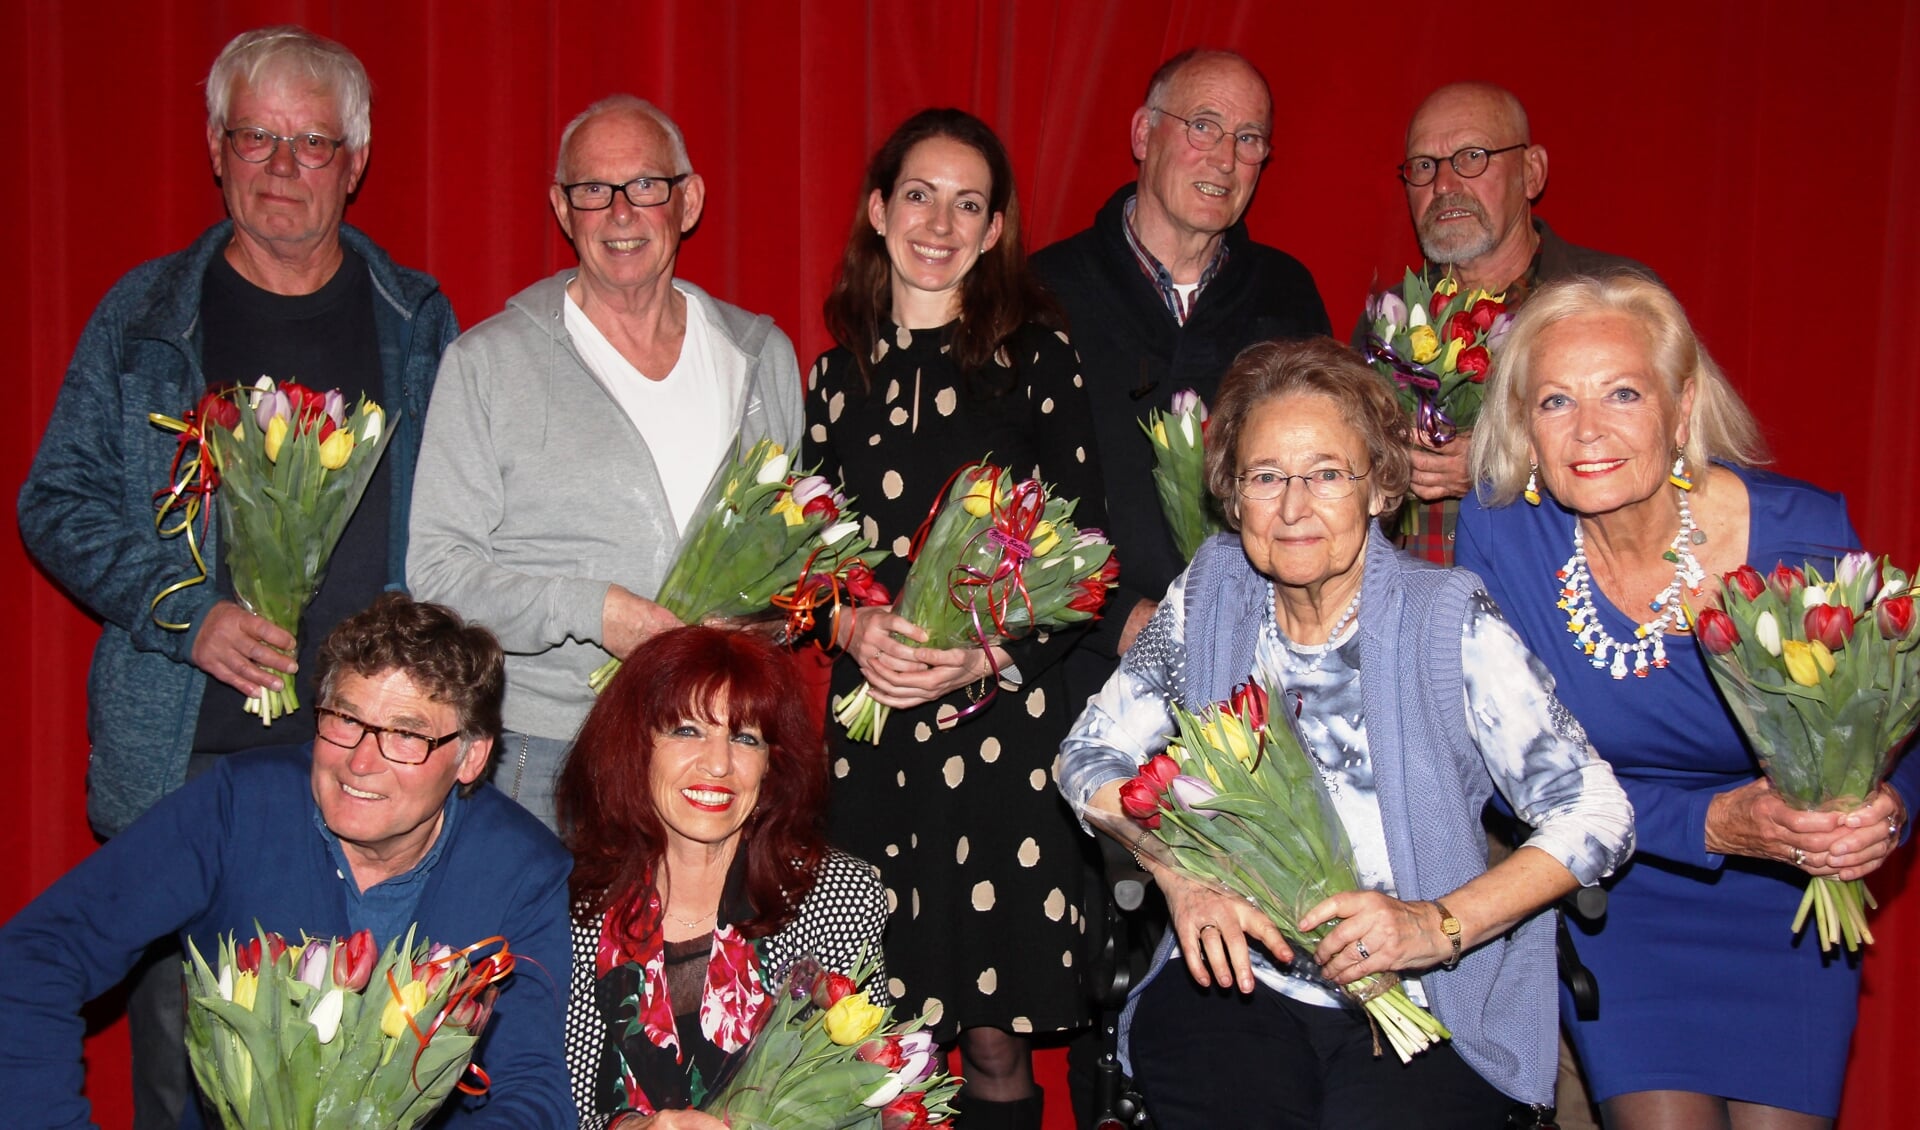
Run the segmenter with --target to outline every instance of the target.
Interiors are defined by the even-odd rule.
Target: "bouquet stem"
[[[292,714],[300,708],[296,690],[289,676],[280,676],[285,681],[281,688],[264,688],[248,698],[242,708],[247,712],[259,716],[263,726],[270,726],[275,720]]]
[[[1816,935],[1823,953],[1843,942],[1849,952],[1857,951],[1862,943],[1873,944],[1875,940],[1866,921],[1865,910],[1879,907],[1862,880],[1843,881],[1826,877],[1814,877],[1810,881],[1791,925],[1791,933],[1798,934],[1804,927],[1809,911],[1813,912],[1816,922]]]
[[[1424,1052],[1441,1040],[1450,1039],[1450,1031],[1429,1012],[1414,1003],[1399,984],[1366,998],[1367,986],[1377,985],[1371,978],[1349,988],[1365,998],[1362,1006],[1379,1033],[1384,1034],[1401,1062],[1406,1063],[1415,1055]]]
[[[850,739],[878,746],[886,722],[890,716],[891,709],[872,698],[868,684],[864,682],[854,691],[833,701],[835,719],[845,728]]]

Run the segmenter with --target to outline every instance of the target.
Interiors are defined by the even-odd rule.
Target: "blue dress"
[[[1457,563],[1478,573],[1506,616],[1556,678],[1558,697],[1584,725],[1594,746],[1611,764],[1636,809],[1637,853],[1611,881],[1608,911],[1599,924],[1573,922],[1574,944],[1600,985],[1600,1018],[1579,1022],[1563,994],[1563,1016],[1596,1100],[1644,1090],[1685,1090],[1833,1117],[1837,1110],[1856,1011],[1858,959],[1821,955],[1811,929],[1794,938],[1788,928],[1805,888],[1805,874],[1782,863],[1709,853],[1705,847],[1705,810],[1715,795],[1755,779],[1758,767],[1718,694],[1691,637],[1667,637],[1670,668],[1619,681],[1590,663],[1566,630],[1555,574],[1571,553],[1574,516],[1549,500],[1537,507],[1519,502],[1491,511],[1471,496],[1463,502],[1457,536]],[[1841,496],[1771,473],[1734,468],[1751,496],[1747,562],[1764,573],[1780,562],[1815,561],[1828,576],[1833,557],[1858,545]],[[1596,589],[1593,597],[1607,631],[1614,639],[1630,639],[1634,625]],[[1904,799],[1914,797],[1920,761],[1906,759],[1893,780]]]

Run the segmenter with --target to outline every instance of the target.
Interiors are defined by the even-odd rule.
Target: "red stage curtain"
[[[1874,0],[1827,10],[1777,0],[1463,9],[1444,5],[959,0],[934,6],[839,2],[488,3],[471,0],[105,0],[88,4],[27,0],[0,8],[0,138],[16,162],[0,189],[12,250],[0,272],[13,328],[6,354],[19,400],[0,420],[0,489],[13,499],[84,321],[109,284],[139,261],[178,249],[220,213],[203,146],[200,81],[219,46],[242,28],[292,20],[344,41],[364,59],[377,87],[373,165],[350,216],[403,262],[437,274],[467,325],[492,314],[517,289],[571,260],[545,203],[559,127],[596,96],[627,89],[659,102],[681,122],[710,192],[705,220],[684,251],[684,273],[727,299],[777,316],[807,361],[827,344],[817,312],[853,210],[864,157],[896,120],[926,104],[955,104],[982,114],[1007,138],[1021,179],[1032,247],[1082,228],[1113,186],[1131,177],[1125,130],[1146,78],[1160,59],[1195,42],[1237,47],[1267,71],[1276,92],[1276,153],[1249,218],[1255,235],[1299,255],[1314,271],[1337,325],[1350,325],[1372,278],[1390,279],[1416,255],[1393,170],[1410,108],[1440,82],[1473,76],[1509,84],[1527,104],[1553,173],[1541,210],[1568,239],[1647,261],[1687,303],[1710,345],[1766,424],[1782,470],[1846,490],[1866,542],[1911,564],[1920,554],[1912,485],[1920,475],[1920,368],[1912,359],[1909,275],[1920,254],[1920,12],[1904,0]],[[0,911],[9,914],[92,847],[83,816],[84,676],[95,627],[4,538],[0,580],[13,595],[0,689],[12,739],[0,834],[7,862]],[[1842,1126],[1894,1126],[1910,1052],[1896,1010],[1919,995],[1920,901],[1908,895],[1879,912]],[[98,1038],[91,1049],[104,1122],[124,1121],[123,1051]],[[1905,870],[1876,882],[1883,898],[1899,895]]]

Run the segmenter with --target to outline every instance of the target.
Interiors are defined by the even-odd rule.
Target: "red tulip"
[[[271,962],[278,962],[281,957],[285,955],[289,947],[284,937],[275,932],[268,932],[266,936],[267,952],[267,960]]]
[[[1757,600],[1766,588],[1766,580],[1760,573],[1749,565],[1743,565],[1723,576],[1723,583],[1731,587],[1736,587],[1748,601]]]
[[[1491,364],[1490,354],[1484,346],[1475,345],[1463,350],[1456,360],[1456,371],[1467,374],[1474,383],[1483,383]]]
[[[1152,758],[1142,766],[1137,776],[1123,783],[1120,790],[1120,801],[1125,814],[1151,828],[1158,827],[1161,798],[1179,773],[1179,768],[1172,758],[1162,754]]]
[[[1818,605],[1807,610],[1803,621],[1808,641],[1820,641],[1831,651],[1837,652],[1846,646],[1854,631],[1855,621],[1852,612],[1844,606]]]
[[[370,930],[362,929],[334,946],[333,982],[339,987],[356,993],[364,990],[369,982],[378,957]]]
[[[466,1030],[476,1036],[481,1034],[491,1014],[498,988],[488,988],[477,993],[461,997],[452,1007],[448,1014],[448,1022]]]
[[[279,391],[286,396],[293,419],[303,428],[310,427],[326,416],[326,395],[320,391],[289,381],[278,385]]]
[[[1784,601],[1791,602],[1792,591],[1805,585],[1805,576],[1801,570],[1781,563],[1767,577],[1767,582],[1777,596]]]
[[[883,1107],[881,1113],[881,1130],[925,1130],[932,1125],[921,1092],[905,1092]]]
[[[897,1037],[887,1037],[870,1040],[856,1048],[856,1057],[865,1062],[878,1064],[891,1071],[900,1067],[905,1061]]]
[[[1075,583],[1077,594],[1068,604],[1067,608],[1095,614],[1101,610],[1106,600],[1107,586],[1100,583],[1096,578]]]
[[[242,943],[236,943],[234,957],[237,973],[257,973],[261,957],[261,943],[257,937]]]
[[[839,510],[830,492],[817,495],[803,506],[802,513],[804,517],[823,517],[826,522],[833,522],[839,515]]]
[[[1489,333],[1495,321],[1506,308],[1504,303],[1488,298],[1484,298],[1471,307],[1470,318],[1474,328],[1481,333]]]
[[[855,991],[857,987],[846,975],[835,972],[824,972],[815,984],[812,993],[812,999],[815,1006],[824,1009],[828,1008]]]
[[[1230,713],[1245,720],[1251,729],[1258,731],[1265,728],[1268,714],[1268,700],[1264,688],[1254,681],[1238,685],[1232,692],[1228,704]]]
[[[1902,640],[1913,631],[1915,620],[1914,604],[1912,595],[1903,595],[1881,601],[1875,608],[1876,624],[1883,638],[1892,641]]]
[[[196,407],[196,420],[204,427],[209,425],[230,431],[238,426],[240,421],[240,409],[230,394],[231,388],[224,387],[206,392]]]
[[[1731,651],[1740,639],[1736,626],[1731,616],[1719,609],[1707,609],[1698,616],[1695,626],[1695,633],[1701,644],[1710,654],[1723,655]]]
[[[1473,343],[1477,335],[1470,311],[1460,310],[1448,317],[1442,326],[1440,335],[1442,343],[1458,339],[1469,346]]]
[[[892,599],[887,589],[875,579],[869,567],[863,562],[855,560],[847,569],[845,574],[848,591],[856,604],[869,605],[890,604]]]

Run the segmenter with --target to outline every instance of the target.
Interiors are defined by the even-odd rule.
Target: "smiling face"
[[[586,288],[628,292],[670,286],[680,238],[697,224],[704,204],[704,183],[696,173],[676,186],[666,204],[643,208],[634,207],[623,193],[615,193],[610,208],[586,212],[572,209],[559,185],[550,186],[550,200],[556,216],[577,251]],[[642,111],[624,108],[601,112],[580,125],[571,138],[564,163],[567,184],[590,181],[620,185],[639,177],[667,178],[677,173],[671,139],[658,122]]]
[[[1316,499],[1301,480],[1291,479],[1279,497],[1268,500],[1239,499],[1243,549],[1256,570],[1281,585],[1305,587],[1352,576],[1361,568],[1370,517],[1379,514],[1382,503],[1369,478],[1355,483],[1353,493],[1342,499]],[[1352,474],[1370,474],[1365,439],[1346,420],[1337,401],[1315,393],[1293,393],[1263,401],[1251,409],[1242,428],[1235,466],[1241,476],[1256,467],[1294,476],[1327,467]]]
[[[422,859],[439,832],[444,805],[455,784],[468,784],[480,777],[491,751],[491,739],[449,742],[434,750],[421,765],[402,765],[385,760],[371,731],[355,747],[343,748],[318,737],[313,742],[311,787],[325,824],[339,839],[363,889],[382,878],[402,873]],[[393,669],[370,677],[344,672],[338,676],[326,705],[371,725],[406,730],[434,738],[461,728],[455,707],[424,694],[405,672]]]
[[[368,149],[339,149],[326,167],[311,170],[296,163],[287,143],[278,143],[267,162],[249,163],[234,155],[222,130],[210,125],[207,135],[210,159],[238,240],[248,242],[281,260],[325,251],[335,245],[349,196],[357,186],[368,161]],[[284,137],[316,132],[335,139],[346,132],[331,91],[311,82],[280,81],[268,76],[258,88],[234,81],[224,127],[254,126]]]
[[[1436,91],[1416,112],[1407,130],[1406,157],[1425,156],[1439,159],[1439,171],[1431,184],[1405,187],[1410,211],[1424,256],[1432,262],[1467,265],[1530,238],[1530,201],[1545,188],[1546,150],[1537,146],[1495,154],[1479,177],[1462,179],[1447,160],[1460,149],[1477,146],[1492,151],[1528,141],[1526,125],[1509,96],[1494,89],[1470,84]]]
[[[724,697],[710,712],[720,721],[687,716],[653,738],[649,788],[658,814],[668,833],[669,847],[699,845],[728,851],[755,808],[771,754],[758,726],[731,723]]]
[[[868,200],[869,222],[884,239],[890,262],[894,320],[914,328],[939,326],[958,316],[961,306],[961,284],[980,256],[1000,239],[1003,215],[989,212],[993,185],[988,163],[976,149],[952,137],[937,136],[918,142],[908,151],[889,198],[874,190]]]
[[[1607,514],[1652,499],[1666,482],[1675,447],[1686,442],[1692,387],[1677,396],[1653,366],[1648,336],[1628,314],[1605,313],[1578,316],[1549,325],[1536,336],[1529,356],[1528,385],[1521,400],[1527,413],[1530,457],[1538,463],[1542,483],[1559,503],[1584,516]]]
[[[1235,58],[1201,58],[1180,70],[1163,95],[1158,114],[1145,107],[1135,113],[1132,126],[1132,153],[1140,163],[1135,221],[1138,230],[1152,230],[1164,225],[1178,239],[1221,234],[1241,218],[1259,181],[1261,166],[1237,161],[1231,136],[1248,131],[1269,135],[1272,127],[1271,103],[1264,84],[1249,64]],[[1185,124],[1171,115],[1191,120],[1208,119],[1224,127],[1227,139],[1208,152],[1190,145]]]

